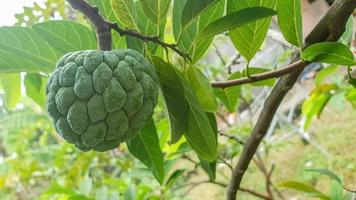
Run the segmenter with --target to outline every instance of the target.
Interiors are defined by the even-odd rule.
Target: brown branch
[[[245,142],[236,136],[234,135],[228,134],[221,132],[219,132],[219,135],[222,136],[226,137],[231,140],[233,140],[242,145],[244,145]]]
[[[268,195],[272,200],[274,199],[273,194],[271,189],[272,185],[271,177],[274,169],[274,165],[272,165],[270,170],[267,174],[266,179],[266,187]]]
[[[221,161],[219,162],[225,165],[232,171],[233,169],[232,165],[222,158],[220,157],[217,158]]]
[[[282,199],[284,199],[284,198],[278,189],[276,188],[271,179],[272,174],[274,169],[275,169],[275,165],[273,163],[270,170],[268,172],[266,166],[261,157],[259,153],[257,153],[255,154],[257,159],[253,158],[253,160],[258,168],[262,172],[266,179],[266,189],[269,197],[273,200],[274,198],[271,188],[274,189],[278,196]]]
[[[260,81],[273,78],[277,78],[295,71],[305,68],[309,63],[301,60],[297,60],[299,61],[294,62],[291,64],[287,65],[287,66],[277,70],[266,72],[258,74],[252,75],[250,77],[246,77],[238,79],[223,81],[215,81],[210,84],[214,87],[220,88],[224,88],[231,87],[244,84],[257,82]]]
[[[219,118],[220,119],[229,127],[231,127],[231,124],[229,122],[222,113],[218,112],[216,112],[216,114]]]
[[[221,53],[217,45],[213,42],[213,47],[214,45],[215,52],[219,59],[221,63],[221,64],[225,66],[226,64],[226,62]]]
[[[122,36],[124,35],[128,35],[139,39],[143,41],[149,41],[158,44],[164,48],[169,48],[176,52],[178,54],[185,59],[187,59],[191,60],[191,58],[189,54],[179,50],[176,44],[169,44],[164,42],[160,40],[159,36],[149,36],[143,35],[139,33],[135,30],[129,29],[123,29],[119,27],[117,23],[109,23],[110,27],[117,32]]]
[[[343,188],[347,191],[351,193],[356,193],[356,190],[349,189],[349,188],[344,185],[343,184]]]
[[[241,54],[237,54],[232,58],[233,59],[229,61],[225,66],[226,69],[227,67],[227,70],[228,74],[232,74],[232,68],[235,64],[236,65],[241,63],[238,61],[241,57]]]
[[[263,109],[259,117],[249,138],[244,146],[244,149],[234,170],[232,176],[227,192],[227,200],[235,200],[236,198],[237,192],[240,187],[241,181],[248,167],[250,162],[257,150],[270,125],[272,119],[284,97],[296,82],[303,69],[302,68],[288,74],[285,76],[281,77],[265,101]],[[356,6],[356,0],[336,0],[334,4],[330,8],[306,39],[306,43],[305,47],[317,42],[328,41],[337,41],[344,31],[346,23]],[[299,60],[299,54],[296,54],[294,61]]]
[[[109,25],[99,13],[97,8],[94,7],[84,0],[67,0],[69,4],[73,7],[73,9],[77,10],[84,14],[94,26],[96,28],[96,32],[98,41],[98,46],[100,50],[111,50],[112,39],[111,34],[111,28]]]
[[[169,44],[162,41],[160,39],[158,36],[147,36],[140,33],[134,30],[128,29],[123,29],[119,27],[117,23],[111,23],[107,21],[99,14],[99,10],[84,0],[67,0],[70,5],[76,10],[78,10],[84,14],[90,21],[94,25],[96,29],[98,41],[98,45],[101,50],[111,50],[112,38],[111,33],[111,29],[112,29],[119,33],[121,36],[126,35],[134,37],[146,42],[149,41],[158,44],[164,48],[168,48],[174,51],[185,59],[191,60],[189,54],[183,52],[178,49],[176,44]]]

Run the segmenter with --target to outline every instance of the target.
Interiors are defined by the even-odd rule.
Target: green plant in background
[[[283,187],[293,189],[304,193],[309,196],[321,199],[322,200],[350,200],[354,199],[356,195],[355,192],[345,187],[341,178],[332,172],[326,169],[307,169],[308,172],[314,172],[327,176],[332,180],[332,185],[331,183],[329,195],[324,194],[314,187],[303,183],[302,182],[290,181],[284,182],[279,184],[280,187]]]
[[[339,66],[349,66],[349,78],[353,81],[352,68],[356,63],[350,48],[352,36],[352,22],[351,13],[356,6],[354,0],[338,0],[307,38],[303,42],[300,0],[287,1],[281,0],[270,1],[260,0],[247,1],[223,0],[151,0],[147,1],[123,0],[68,0],[69,5],[62,1],[48,1],[43,8],[37,5],[18,16],[18,24],[27,26],[0,27],[0,85],[1,93],[0,128],[0,199],[146,199],[181,199],[187,197],[181,189],[201,169],[209,176],[191,187],[208,182],[227,189],[227,199],[236,199],[237,190],[262,199],[273,199],[278,193],[270,179],[273,168],[268,171],[259,155],[254,156],[283,98],[293,85],[302,71],[312,62],[330,63],[316,76],[316,87],[302,106],[302,113],[305,118],[303,128],[307,130],[314,116],[319,116],[331,98],[343,93],[343,100],[356,104],[355,88],[344,80],[330,83],[325,81],[327,77],[337,74]],[[273,16],[277,16],[282,34],[289,43],[297,47],[295,59],[288,59],[292,53],[286,50],[284,55],[268,66],[250,66],[265,40]],[[246,60],[243,71],[231,70],[231,65],[210,67],[204,60],[212,43],[222,39],[231,40],[238,53]],[[274,87],[256,124],[249,123],[232,124],[224,117],[229,113],[235,113],[239,108],[249,105],[254,98],[254,90],[263,87]],[[241,187],[240,182],[252,159],[267,180],[266,193]],[[332,195],[340,196],[340,182],[336,180]],[[222,164],[232,170],[230,175],[218,166]],[[53,127],[50,122],[45,109],[55,122]],[[191,163],[183,167],[179,163],[183,160]],[[60,15],[64,19],[58,20],[53,13]],[[222,129],[220,123],[225,123],[228,128]],[[55,132],[68,141],[64,142]],[[40,16],[34,15],[37,11],[41,12]]]

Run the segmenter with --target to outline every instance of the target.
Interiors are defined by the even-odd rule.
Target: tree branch
[[[117,23],[111,23],[107,21],[99,14],[99,10],[95,7],[91,5],[85,0],[67,0],[69,4],[73,7],[73,9],[77,10],[83,13],[89,20],[93,24],[96,29],[97,36],[98,40],[98,45],[101,50],[111,50],[112,39],[111,32],[112,29],[119,33],[121,36],[128,35],[139,39],[143,41],[149,41],[158,44],[164,48],[168,48],[174,51],[185,59],[191,60],[190,55],[178,49],[176,44],[169,44],[162,41],[160,39],[158,36],[147,36],[140,33],[134,30],[120,28]]]
[[[233,140],[242,145],[244,145],[244,141],[239,138],[238,137],[234,135],[228,134],[221,132],[219,132],[220,137],[221,136],[224,136],[231,140]]]
[[[112,39],[111,34],[111,28],[109,25],[103,18],[99,13],[97,8],[94,7],[84,0],[67,0],[69,4],[73,7],[73,9],[77,10],[84,14],[94,26],[96,28],[96,32],[98,41],[98,46],[100,50],[111,50]]]
[[[263,109],[257,121],[251,134],[244,147],[243,151],[235,168],[227,191],[227,200],[235,200],[236,198],[237,192],[240,187],[241,181],[248,167],[250,162],[257,150],[270,125],[272,119],[284,97],[296,82],[303,69],[302,68],[288,74],[285,76],[281,77],[265,101]],[[325,41],[337,41],[344,31],[348,18],[356,7],[356,0],[336,0],[334,4],[330,8],[313,30],[307,37],[305,47],[306,47],[314,43]],[[296,54],[294,61],[299,60],[299,54]]]
[[[139,39],[143,41],[149,41],[158,44],[164,48],[169,48],[176,52],[179,55],[185,59],[187,59],[191,60],[190,56],[189,54],[179,50],[176,44],[169,44],[164,42],[160,40],[159,36],[149,36],[143,35],[134,30],[130,29],[123,29],[119,27],[117,23],[109,23],[110,27],[117,32],[122,36],[124,35],[128,35]]]
[[[220,88],[224,88],[231,87],[244,84],[256,82],[268,79],[281,77],[282,76],[298,70],[303,69],[310,63],[302,61],[303,60],[299,60],[297,61],[292,63],[287,66],[280,69],[268,72],[252,75],[250,77],[246,77],[238,79],[223,81],[215,81],[210,84],[214,87]]]

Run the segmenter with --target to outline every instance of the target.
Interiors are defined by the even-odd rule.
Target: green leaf
[[[216,178],[216,166],[217,162],[216,160],[211,162],[207,161],[203,159],[199,158],[200,160],[200,164],[204,171],[208,174],[209,178],[210,181],[214,182]]]
[[[356,86],[355,85],[355,88],[353,88],[347,92],[346,96],[346,100],[350,102],[353,107],[356,108],[356,88],[355,90]]]
[[[180,18],[182,17],[183,8],[185,4],[186,0],[175,0],[173,10],[173,33],[176,40],[178,44],[178,48],[190,54],[192,58],[192,62],[195,63],[202,57],[209,47],[212,42],[213,38],[208,39],[203,41],[197,41],[196,38],[199,32],[201,32],[208,24],[221,17],[224,13],[225,3],[224,1],[220,1],[216,4],[213,5],[204,11],[195,19],[191,22],[192,23],[183,30],[181,26],[181,22]]]
[[[139,27],[141,33],[145,35],[156,36],[160,36],[160,39],[163,40],[164,33],[166,22],[166,17],[162,19],[160,19],[159,24],[156,24],[149,19],[148,18],[144,12],[145,8],[145,7],[138,2],[136,2],[137,19],[136,20]],[[147,47],[147,49],[152,53],[150,54],[155,54],[155,53],[158,48],[158,44],[154,43],[146,43],[140,39],[140,43],[142,43],[142,45]]]
[[[332,74],[338,70],[336,69],[338,69],[340,68],[336,65],[331,65],[333,66],[329,66],[324,68],[320,71],[318,73],[315,78],[315,82],[317,86],[321,85],[323,81],[324,81],[326,77],[330,76]]]
[[[207,9],[215,3],[216,3],[220,0],[190,0],[186,2],[183,9],[181,20],[181,25],[183,30],[200,14],[205,10]]]
[[[126,28],[138,30],[138,25],[136,21],[137,17],[137,13],[134,1],[132,0],[111,0],[111,3],[114,13],[121,24],[123,24]]]
[[[97,47],[96,42],[95,33],[85,26],[81,24],[75,22],[60,20],[56,21],[51,21],[40,23],[33,25],[33,28],[38,35],[45,40],[54,48],[63,53],[74,51],[90,49],[96,49]]]
[[[296,46],[301,48],[303,44],[302,25],[301,5],[300,0],[278,0],[277,6],[278,18],[278,22],[281,29],[283,35],[287,41]]]
[[[181,22],[181,18],[184,6],[187,0],[172,0],[174,1],[173,4],[172,19],[172,23],[173,33],[174,37],[177,42],[177,44],[180,39],[181,35],[183,31],[182,32]]]
[[[207,115],[203,110],[203,109],[190,85],[182,78],[184,88],[185,96],[190,108],[187,118],[188,118],[188,131],[184,134],[186,139],[189,144],[197,153],[200,157],[210,162],[216,160],[217,154],[217,138],[215,132]]]
[[[171,139],[171,143],[175,143],[179,141],[179,140],[183,135],[183,133],[187,131],[188,127],[188,121],[187,117],[189,110],[188,104],[185,99],[184,92],[184,88],[176,71],[175,68],[158,57],[153,57],[152,61],[156,69],[157,74],[160,81],[161,90],[163,94],[168,111],[169,116],[171,125],[171,133],[172,131]]]
[[[186,171],[183,169],[177,169],[179,170],[175,170],[170,176],[167,180],[165,184],[167,190],[171,188],[178,178],[182,176],[181,175]]]
[[[166,19],[167,13],[171,3],[171,0],[140,0],[139,2],[141,3],[143,10],[147,17],[153,22],[158,25],[162,23],[162,21],[166,21]]]
[[[198,37],[198,41],[207,39],[223,32],[232,30],[239,27],[257,20],[265,18],[270,17],[276,14],[274,10],[262,7],[252,7],[233,12],[211,23],[203,30],[201,32]]]
[[[166,20],[161,20],[160,24],[158,25],[148,19],[144,12],[144,8],[139,2],[135,2],[135,14],[134,19],[136,23],[137,27],[137,31],[145,35],[156,36],[160,36],[160,39],[163,40],[164,31],[166,22]],[[155,54],[156,50],[157,50],[158,44],[154,43],[145,43],[144,41],[137,38],[136,37],[126,36],[127,47],[133,49],[134,49],[142,53],[146,50],[150,51],[151,54]]]
[[[351,43],[352,43],[353,27],[354,22],[353,20],[353,16],[350,16],[347,22],[345,31],[339,40],[339,42],[340,42],[344,44],[349,47],[350,47]]]
[[[216,178],[216,170],[217,160],[212,161],[208,161],[200,157],[199,158],[201,167],[202,167],[204,171],[208,174],[209,178],[210,181],[214,182]],[[217,123],[215,116],[213,113],[207,113],[207,115],[209,119],[211,125],[213,129],[216,138],[216,140],[218,136]]]
[[[197,33],[199,34],[207,25],[223,16],[225,9],[225,1],[217,1],[219,2],[210,7],[201,14],[196,20],[199,23],[195,23],[197,26]],[[203,41],[197,41],[196,38],[197,34],[194,39],[194,41],[191,47],[190,48],[189,52],[192,58],[192,62],[194,63],[198,62],[201,57],[203,56],[210,46],[213,40],[213,38],[207,39]]]
[[[217,155],[217,140],[207,115],[204,111],[200,103],[193,90],[181,73],[173,66],[165,62],[161,59],[157,57],[153,57],[153,62],[157,69],[159,78],[163,74],[168,77],[163,79],[170,79],[175,81],[171,81],[174,85],[169,86],[170,87],[179,86],[177,87],[183,86],[183,92],[185,100],[183,100],[183,109],[186,102],[188,105],[188,113],[184,115],[184,121],[176,121],[179,122],[178,126],[182,126],[187,129],[184,133],[186,139],[189,144],[197,153],[200,156],[204,159],[211,161],[215,160]],[[168,86],[163,86],[161,80],[161,86],[163,91],[168,90],[164,88]],[[179,91],[179,95],[175,94],[177,96],[181,99],[181,91]],[[176,98],[170,101],[181,101]],[[161,69],[165,69],[167,71],[162,73]],[[179,107],[175,110],[182,110],[182,107]],[[172,93],[174,91],[169,91]],[[169,110],[170,114],[172,112]],[[174,90],[177,91],[177,88]],[[167,103],[167,107],[169,106]]]
[[[349,78],[348,83],[352,85],[354,89],[355,88],[356,90],[356,78],[350,77]]]
[[[331,171],[327,169],[306,169],[307,171],[316,172],[323,175],[327,176],[337,182],[341,184],[341,185],[343,184],[341,178]]]
[[[91,4],[95,5],[99,10],[101,15],[106,19],[110,21],[115,22],[117,21],[117,19],[114,12],[110,2],[110,0],[88,0]]]
[[[216,139],[218,139],[218,130],[216,117],[215,117],[214,113],[212,113],[206,112],[207,115],[213,131]]]
[[[9,72],[45,72],[47,73],[52,71],[55,66],[57,61],[63,54],[58,52],[54,49],[31,28],[27,27],[0,27],[0,73]]]
[[[45,105],[45,95],[46,79],[40,75],[38,74],[34,74],[28,73],[25,75],[24,82],[24,83],[26,91],[27,96],[28,96],[33,99],[36,103],[42,107]]]
[[[229,35],[234,45],[239,52],[246,60],[250,61],[255,55],[258,51],[262,44],[265,39],[268,29],[271,23],[272,19],[271,17],[265,19],[259,20],[255,22],[244,25],[236,29],[230,31]],[[276,0],[228,0],[227,12],[230,13],[243,9],[251,7],[260,6],[268,8],[274,9],[276,5]]]
[[[112,31],[112,48],[114,49],[127,48],[127,43],[126,41],[127,37],[123,37],[118,34],[116,33],[118,32]]]
[[[279,184],[280,187],[284,187],[288,188],[293,189],[304,192],[314,197],[317,197],[324,200],[331,200],[328,196],[319,191],[313,187],[305,184],[303,183],[298,182],[294,181],[288,181]]]
[[[127,47],[130,49],[133,49],[141,53],[142,55],[144,52],[144,43],[143,41],[131,36],[126,36]]]
[[[21,79],[20,74],[16,73],[11,73],[7,74],[1,74],[0,78],[1,84],[3,87],[3,88],[5,95],[4,102],[6,107],[10,109],[12,109],[16,107],[16,106],[19,102],[21,98]]]
[[[186,73],[186,77],[195,93],[197,96],[205,111],[210,112],[214,112],[218,110],[218,106],[217,101],[215,97],[214,92],[209,80],[198,68],[194,67],[189,67]]]
[[[207,25],[223,16],[225,9],[225,1],[219,1],[219,2],[210,7],[201,14],[197,20],[198,32],[197,31],[198,35]],[[189,52],[192,58],[192,62],[194,63],[198,62],[201,57],[203,56],[210,46],[213,40],[213,38],[207,39],[203,41],[197,41],[195,36],[193,45],[190,48]]]
[[[310,46],[303,50],[302,55],[303,60],[313,62],[319,62],[333,64],[345,65],[349,66],[356,65],[356,63],[353,54],[349,48],[343,44],[342,43],[334,42],[324,42],[320,43],[317,43]]]
[[[240,86],[236,86],[232,87],[224,89],[218,88],[214,88],[214,92],[216,96],[220,99],[225,106],[229,112],[235,112],[237,108],[238,100],[239,100],[238,97],[240,96],[241,88]]]
[[[186,139],[184,138],[178,142],[181,142],[174,145],[175,146],[171,145],[170,147],[173,147],[166,150],[169,152],[172,152],[167,155],[167,159],[172,159],[176,158],[182,154],[187,153],[191,151],[192,151],[192,149],[186,141]]]
[[[136,7],[137,15],[136,14],[136,19],[140,32],[146,35],[148,35],[157,36],[161,34],[162,29],[164,29],[166,21],[166,19],[160,19],[160,24],[156,24],[149,19],[144,12],[146,8],[141,4],[138,2],[135,3]],[[157,45],[155,44],[154,44],[152,45]]]
[[[159,143],[158,136],[156,130],[155,123],[151,120],[141,129],[139,134],[127,142],[128,147],[130,152],[150,169],[157,180],[161,184],[163,183],[164,175],[164,161],[163,154],[160,148]]]
[[[305,117],[304,125],[304,129],[308,128],[314,116],[320,117],[320,115],[332,96],[332,93],[329,91],[336,89],[334,85],[325,84],[319,86],[313,91],[308,99],[303,102],[302,109],[302,113]]]
[[[330,190],[330,198],[333,200],[343,200],[343,189],[344,191],[343,185],[336,181],[332,181],[331,187]]]

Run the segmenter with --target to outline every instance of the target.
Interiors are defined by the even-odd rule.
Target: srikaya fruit
[[[115,148],[122,142],[124,142],[135,136],[150,118],[157,103],[158,89],[158,80],[153,67],[147,59],[136,51],[131,49],[117,49],[110,51],[91,50],[85,51],[72,52],[65,55],[59,60],[55,69],[48,81],[46,88],[46,110],[53,119],[56,131],[67,141],[74,144],[78,148],[84,151],[88,151],[92,149],[96,151],[107,151]]]

